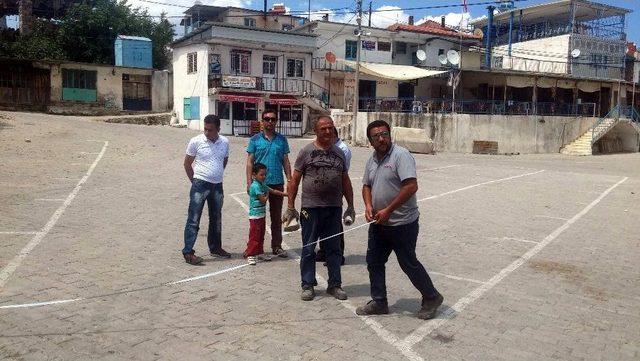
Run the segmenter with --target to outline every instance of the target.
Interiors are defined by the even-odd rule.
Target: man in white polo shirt
[[[186,262],[193,265],[200,264],[204,259],[195,255],[193,248],[197,238],[200,220],[205,202],[207,203],[209,212],[208,244],[211,255],[230,259],[231,255],[222,248],[221,239],[221,212],[223,204],[223,173],[228,161],[229,151],[229,143],[227,138],[219,134],[220,126],[220,118],[216,115],[207,115],[204,119],[204,129],[203,133],[191,139],[187,147],[184,165],[187,176],[191,182],[190,199],[187,219],[184,232],[184,247],[182,252]]]

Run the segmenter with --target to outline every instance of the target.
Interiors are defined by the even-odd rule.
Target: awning
[[[377,77],[402,81],[412,80],[422,78],[430,77],[449,72],[447,71],[428,70],[412,66],[404,65],[388,64],[376,63],[360,62],[360,72]],[[347,60],[340,60],[348,66],[355,69],[356,65],[356,62]]]
[[[296,98],[292,96],[280,95],[271,94],[269,97],[268,102],[272,104],[285,105],[296,105],[300,104],[300,101]]]
[[[221,101],[238,102],[255,103],[259,103],[263,101],[263,99],[261,96],[252,94],[238,93],[229,92],[227,93],[219,93],[217,98]]]

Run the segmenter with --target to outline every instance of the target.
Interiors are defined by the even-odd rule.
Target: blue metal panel
[[[195,119],[199,120],[200,116],[199,112],[200,110],[199,105],[200,107],[199,97],[195,96],[197,97],[191,97],[190,102],[190,119]]]
[[[153,67],[152,62],[152,43],[150,39],[142,38],[138,37],[118,36],[115,42],[115,58],[116,66],[121,66],[151,69]]]

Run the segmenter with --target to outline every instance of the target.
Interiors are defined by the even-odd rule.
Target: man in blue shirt
[[[291,180],[291,167],[288,155],[290,151],[287,139],[281,134],[275,131],[277,120],[276,112],[272,110],[265,110],[262,115],[262,131],[251,138],[247,147],[246,177],[247,193],[252,181],[252,168],[255,163],[261,163],[267,165],[267,176],[264,184],[273,190],[284,191],[284,183],[283,171],[287,181]],[[271,245],[273,254],[284,258],[288,257],[286,251],[282,249],[282,227],[281,220],[283,197],[276,194],[270,193],[268,201],[271,224]]]

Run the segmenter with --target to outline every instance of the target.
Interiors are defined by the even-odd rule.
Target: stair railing
[[[605,117],[599,119],[596,123],[592,128],[592,138],[591,143],[592,145],[617,124],[621,115],[621,109],[619,105],[617,105],[610,110]],[[610,119],[615,119],[615,121],[605,127],[600,128],[601,125],[606,123],[605,122]]]

